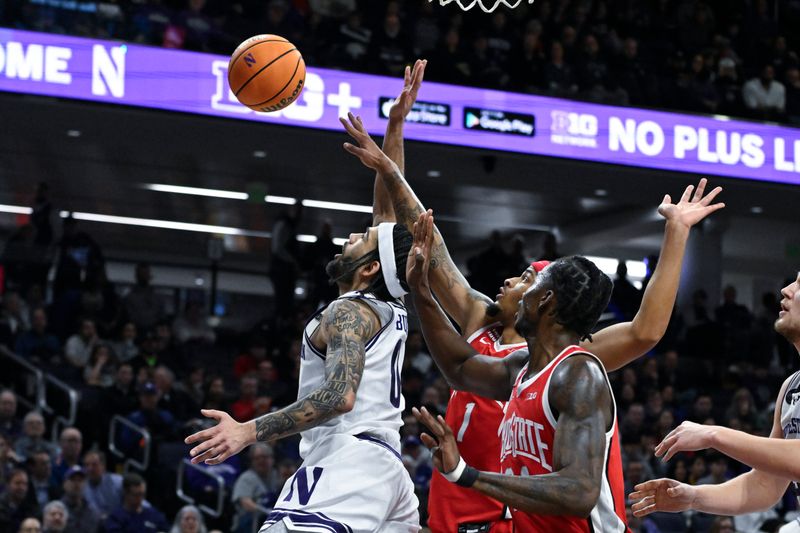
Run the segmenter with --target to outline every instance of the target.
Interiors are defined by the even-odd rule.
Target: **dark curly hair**
[[[557,297],[557,302],[555,311],[556,321],[560,324],[579,335],[581,340],[587,339],[591,341],[591,333],[609,302],[613,286],[613,282],[594,263],[582,256],[572,256],[556,260],[544,270],[550,278],[550,282]]]

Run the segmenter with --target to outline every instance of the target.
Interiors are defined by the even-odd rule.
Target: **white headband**
[[[381,223],[378,227],[378,245],[379,257],[384,280],[389,293],[395,298],[399,298],[408,293],[402,287],[397,274],[396,260],[394,251],[393,232],[395,223]]]

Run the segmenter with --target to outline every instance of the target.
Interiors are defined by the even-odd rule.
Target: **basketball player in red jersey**
[[[502,359],[481,355],[459,337],[433,296],[428,280],[433,234],[432,213],[422,213],[414,229],[414,241],[407,265],[407,277],[428,347],[442,359],[459,359],[459,373],[470,391],[491,398],[508,401],[501,427],[501,472],[481,471],[467,464],[460,455],[456,436],[440,415],[436,420],[424,409],[413,414],[433,432],[421,437],[434,454],[434,465],[450,482],[475,490],[512,508],[514,530],[521,532],[626,532],[624,484],[613,393],[601,360],[577,344],[584,339],[592,340],[590,334],[609,301],[613,283],[590,261],[578,255],[557,260],[543,270],[523,296],[516,314],[515,328],[526,340],[527,346]]]
[[[667,194],[658,210],[667,220],[659,263],[647,288],[639,311],[631,322],[610,326],[593,335],[592,349],[609,371],[617,369],[649,351],[663,335],[669,321],[677,290],[683,256],[690,228],[725,204],[710,205],[722,188],[717,188],[704,197],[706,182],[703,178],[692,196],[692,187],[688,187],[680,201],[674,205]],[[547,262],[534,263],[519,276],[506,280],[495,301],[471,288],[465,278],[457,269],[438,230],[434,227],[435,232],[430,271],[430,282],[434,292],[445,310],[457,323],[463,336],[479,354],[501,358],[527,346],[524,340],[514,329],[514,314],[522,296]],[[458,386],[448,369],[449,362],[436,360],[453,389],[446,415],[447,423],[456,435],[465,460],[481,470],[497,470],[501,444],[495,431],[503,417],[502,403],[477,396]],[[433,533],[507,533],[512,531],[507,511],[501,503],[449,483],[435,471],[431,481],[428,525]],[[397,222],[411,227],[423,208],[403,176],[380,151],[363,128],[359,119],[352,115],[342,123],[360,147],[345,144],[345,149],[359,157],[365,165],[378,171],[382,180],[376,182],[376,199],[380,187],[387,188]],[[426,66],[425,62],[415,67],[413,84],[418,90]]]

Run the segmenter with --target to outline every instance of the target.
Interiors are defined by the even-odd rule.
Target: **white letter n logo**
[[[110,92],[114,97],[119,98],[124,97],[125,87],[125,61],[126,49],[122,47],[114,47],[110,49],[110,56],[108,51],[103,45],[94,45],[93,50],[92,73],[92,92],[94,95],[105,96]]]
[[[283,501],[290,501],[294,495],[295,487],[297,490],[298,498],[300,505],[307,505],[323,472],[323,467],[314,467],[311,474],[312,478],[310,489],[309,486],[309,477],[306,467],[301,467],[296,473],[293,478],[290,486],[290,490],[287,496]]]

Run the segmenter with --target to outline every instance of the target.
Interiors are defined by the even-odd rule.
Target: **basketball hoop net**
[[[453,2],[456,2],[459,7],[465,11],[467,11],[478,5],[485,13],[490,13],[497,9],[501,4],[511,9],[515,8],[521,4],[524,0],[439,0],[440,5],[444,6]],[[535,0],[527,0],[528,4],[532,4]],[[429,0],[430,2],[435,0]]]

